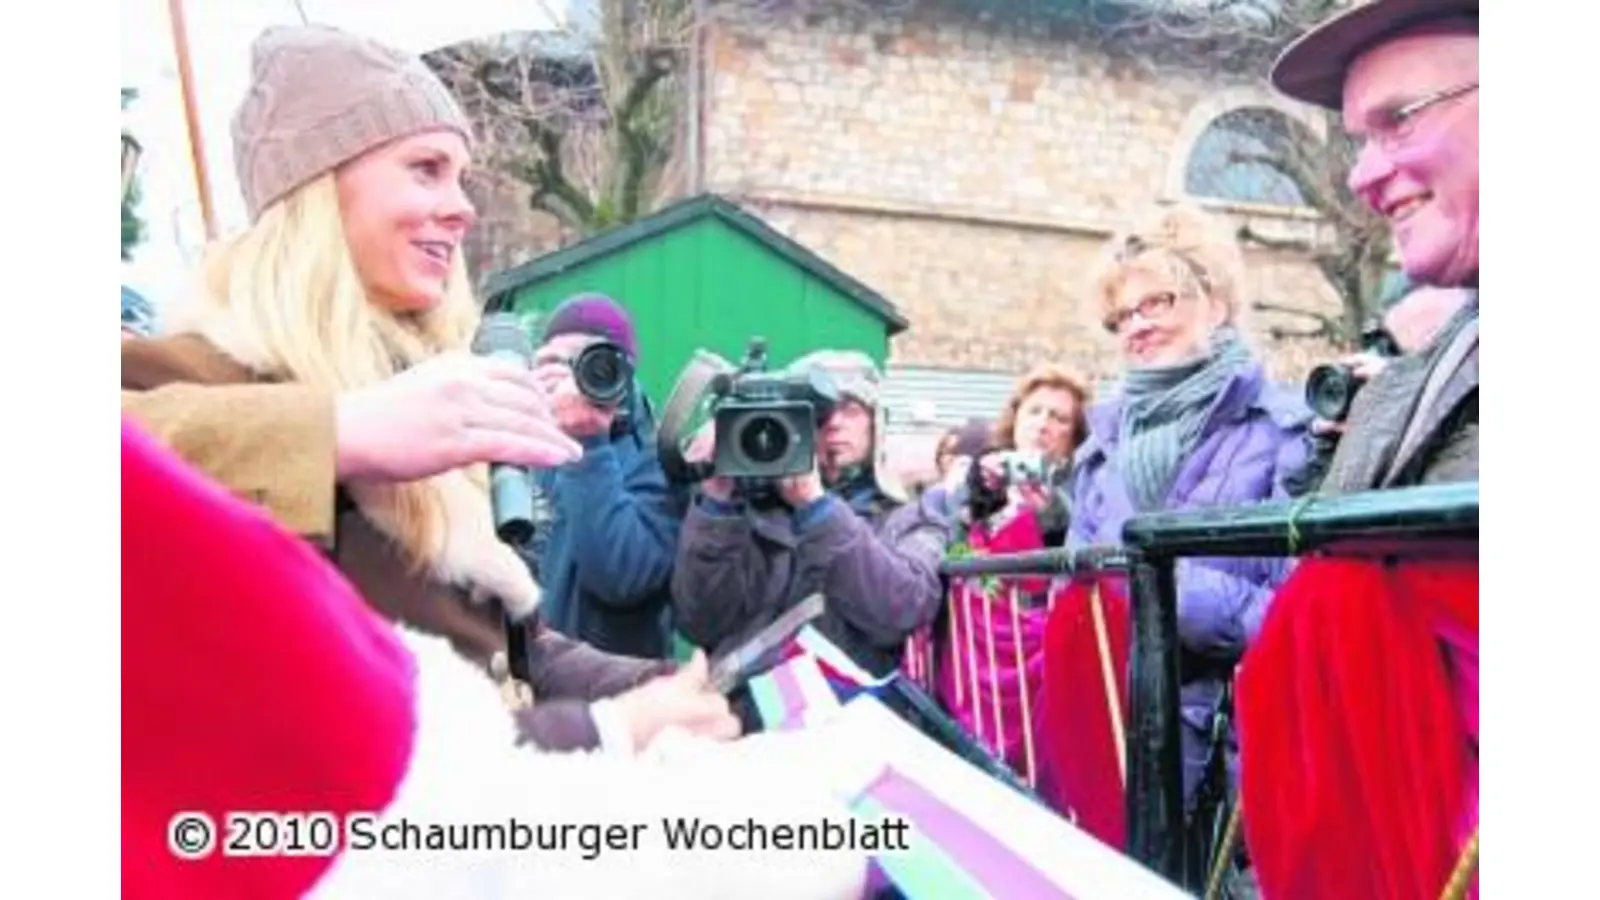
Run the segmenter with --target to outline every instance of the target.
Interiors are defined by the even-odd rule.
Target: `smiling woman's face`
[[[340,167],[335,177],[346,241],[356,269],[371,300],[394,313],[424,313],[440,303],[466,233],[476,217],[463,185],[470,161],[468,146],[462,135],[448,129],[417,134],[382,145]]]
[[[1226,321],[1226,310],[1191,283],[1157,271],[1149,266],[1139,265],[1128,268],[1114,294],[1113,309],[1106,319],[1106,327],[1118,340],[1125,364],[1135,367],[1167,366],[1194,360],[1206,352],[1212,332]]]

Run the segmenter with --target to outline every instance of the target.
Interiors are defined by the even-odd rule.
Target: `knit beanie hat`
[[[382,144],[425,131],[451,128],[471,142],[472,126],[452,94],[420,58],[324,25],[268,28],[253,43],[251,85],[231,124],[237,175],[251,221],[257,220],[263,209],[300,186]]]
[[[832,378],[839,392],[843,397],[853,399],[870,408],[876,410],[879,404],[881,376],[876,365],[870,357],[859,351],[833,350],[819,350],[805,356],[791,364],[790,372],[822,371]]]
[[[638,352],[635,332],[629,313],[611,297],[596,293],[576,295],[562,302],[555,310],[547,321],[544,333],[544,341],[566,334],[581,334],[602,337],[621,346],[631,360],[638,361]]]

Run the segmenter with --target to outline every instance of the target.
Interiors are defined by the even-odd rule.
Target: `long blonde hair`
[[[345,239],[334,174],[330,172],[300,187],[264,210],[253,226],[238,237],[212,247],[203,262],[203,284],[190,326],[227,354],[265,378],[288,381],[336,393],[375,384],[440,353],[467,350],[480,315],[459,253],[447,281],[444,301],[424,314],[395,315],[368,300]],[[413,482],[363,486],[358,502],[404,549],[418,567],[437,562],[448,526],[440,476]]]

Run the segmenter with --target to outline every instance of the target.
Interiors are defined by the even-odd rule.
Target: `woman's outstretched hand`
[[[337,400],[337,478],[394,482],[416,480],[471,464],[495,462],[534,467],[559,466],[582,456],[581,446],[562,431],[531,371],[506,361],[462,354],[448,354],[427,361],[382,382],[346,393]]]

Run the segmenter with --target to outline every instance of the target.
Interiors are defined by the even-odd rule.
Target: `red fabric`
[[[1021,507],[1015,510],[1015,515],[991,529],[974,527],[970,532],[969,539],[976,552],[991,555],[1037,551],[1045,548],[1044,534],[1032,509]],[[1018,576],[1002,579],[1003,584],[1014,585],[1026,592],[1035,593],[1049,589],[1050,578],[1042,576]]]
[[[197,863],[175,859],[166,843],[169,820],[179,811],[202,810],[220,824],[228,811],[376,811],[387,805],[407,766],[415,723],[412,706],[413,662],[393,634],[314,550],[203,478],[124,421],[122,440],[122,869],[125,898],[299,898],[333,862],[324,856],[226,859],[220,851]]]
[[[1049,775],[1050,804],[1074,817],[1079,827],[1116,849],[1125,847],[1126,809],[1123,784],[1091,602],[1092,592],[1098,585],[1124,729],[1129,716],[1128,667],[1130,616],[1124,580],[1113,575],[1077,580],[1055,599],[1044,636],[1044,689],[1039,743]]]
[[[1476,823],[1476,645],[1478,630],[1477,562],[1419,562],[1390,566],[1363,560],[1309,559],[1280,589],[1257,641],[1246,656],[1237,683],[1245,835],[1264,897],[1298,900],[1412,900],[1438,896],[1455,865],[1465,835]]]

